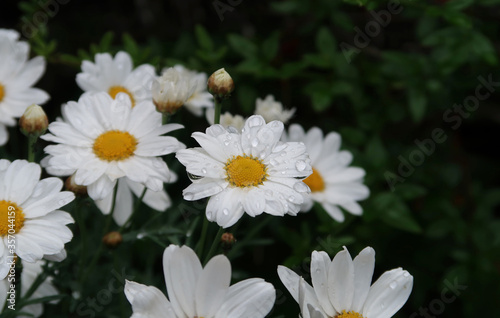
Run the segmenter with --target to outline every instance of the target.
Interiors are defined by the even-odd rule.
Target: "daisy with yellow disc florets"
[[[15,126],[17,122],[15,119],[21,117],[28,106],[35,104],[43,104],[49,99],[49,95],[44,91],[31,86],[41,78],[45,70],[45,61],[43,57],[39,56],[32,59],[28,60],[30,48],[29,44],[23,41],[18,41],[20,34],[13,30],[0,29],[0,147],[7,142],[9,135],[6,127],[11,126]]]
[[[234,224],[245,212],[251,216],[255,216],[265,212],[273,215],[282,216],[286,214],[296,215],[299,211],[304,199],[302,194],[308,191],[307,186],[300,180],[311,174],[312,171],[304,144],[299,142],[281,142],[280,138],[284,127],[282,122],[276,121],[267,124],[261,116],[251,116],[246,121],[241,133],[233,129],[227,129],[220,125],[213,125],[207,129],[206,133],[196,132],[191,135],[202,147],[178,151],[176,156],[182,164],[186,166],[187,173],[198,176],[183,192],[184,199],[192,201],[210,196],[205,214],[208,220],[217,222],[220,226],[228,227]]]
[[[365,199],[369,196],[369,189],[363,183],[363,179],[365,175],[364,169],[357,167],[350,167],[353,157],[349,151],[340,151],[341,139],[340,135],[335,132],[331,132],[324,136],[322,130],[315,126],[306,132],[299,124],[292,124],[289,129],[288,134],[284,134],[283,140],[288,141],[303,142],[306,146],[308,152],[310,156],[313,173],[303,181],[309,186],[311,193],[304,198],[303,211],[309,211],[312,207],[314,202],[320,203],[330,216],[338,222],[343,222],[345,218],[343,213],[339,207],[341,207],[352,214],[357,215],[362,215],[362,207],[356,202]]]
[[[77,74],[76,81],[80,88],[85,92],[95,93],[98,92],[106,92],[114,99],[118,93],[124,93],[131,99],[132,107],[143,101],[152,101],[151,87],[156,75],[154,67],[148,64],[141,65],[134,69],[132,59],[127,52],[119,51],[114,58],[108,53],[100,53],[95,55],[95,63],[88,61],[83,61],[81,66],[82,72]]]
[[[278,266],[278,272],[280,279],[293,297],[299,304],[302,318],[390,318],[405,304],[411,292],[413,284],[413,277],[406,271],[401,268],[397,268],[383,273],[375,283],[371,284],[375,263],[375,251],[370,247],[363,249],[353,260],[345,246],[344,250],[336,254],[332,261],[326,252],[313,251],[311,258],[311,271],[312,287],[294,272],[283,266]]]
[[[137,318],[163,317],[170,318],[200,317],[213,318],[239,318],[243,317],[262,318],[266,316],[273,307],[276,296],[276,291],[272,285],[259,278],[252,278],[244,280],[230,286],[231,276],[231,265],[227,257],[223,255],[218,255],[210,259],[204,268],[193,250],[186,246],[170,245],[163,253],[163,269],[169,299],[157,287],[144,285],[130,281],[126,281],[125,294],[132,306],[133,313],[132,317]]]
[[[139,183],[153,191],[159,191],[163,189],[163,183],[170,181],[172,175],[167,166],[160,156],[175,152],[186,147],[175,138],[161,135],[183,127],[177,124],[161,125],[161,115],[156,110],[152,102],[144,101],[132,107],[131,101],[125,94],[121,93],[114,99],[106,93],[98,93],[89,95],[84,94],[77,102],[70,102],[63,106],[62,110],[63,120],[51,123],[48,128],[50,132],[40,138],[56,143],[45,148],[45,152],[50,155],[41,162],[46,166],[49,173],[60,176],[74,175],[74,182],[79,185],[87,186],[87,191],[90,197],[95,200],[103,200],[111,193],[119,178],[125,177],[134,182]]]
[[[0,160],[0,280],[7,276],[13,255],[16,255],[25,262],[34,262],[45,257],[54,260],[60,260],[65,257],[64,245],[72,239],[73,235],[71,231],[66,225],[74,222],[69,213],[57,210],[75,199],[74,193],[67,191],[60,192],[64,182],[57,178],[48,178],[40,180],[41,170],[40,165],[22,160],[11,162],[7,160]]]

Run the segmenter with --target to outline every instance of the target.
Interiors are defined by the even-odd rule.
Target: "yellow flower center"
[[[10,201],[0,200],[0,236],[3,237],[9,234],[13,234],[18,233],[21,228],[23,227],[25,219],[24,214],[21,208],[14,203]]]
[[[246,187],[256,186],[262,184],[266,180],[267,176],[267,167],[258,159],[251,156],[242,155],[244,156],[240,156],[234,157],[228,160],[225,166],[226,173],[227,177],[226,179],[232,186],[241,187],[241,188]]]
[[[356,312],[351,311],[347,312],[344,310],[338,315],[334,317],[337,318],[365,318],[362,315]]]
[[[310,176],[303,180],[303,182],[307,184],[312,192],[319,192],[324,190],[325,189],[325,185],[322,177],[319,172],[316,169],[312,168],[313,172]]]
[[[93,146],[93,150],[97,157],[103,160],[109,161],[120,160],[124,160],[132,156],[135,150],[137,145],[137,141],[135,137],[126,132],[116,130],[112,130],[104,133],[97,137],[95,141]]]
[[[131,92],[124,87],[122,86],[113,86],[109,88],[108,93],[113,99],[115,99],[117,94],[120,93],[126,93],[129,97],[131,101],[133,108],[135,105],[135,100]]]
[[[1,103],[5,95],[5,91],[4,87],[0,82],[0,101]]]

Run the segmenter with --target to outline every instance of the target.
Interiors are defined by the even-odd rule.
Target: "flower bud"
[[[230,250],[236,241],[232,233],[226,232],[227,233],[223,233],[221,237],[221,242],[222,248],[226,254],[229,250]]]
[[[73,192],[76,196],[85,197],[88,195],[87,192],[87,187],[82,185],[79,185],[74,182],[74,174],[73,174],[66,179],[65,184],[65,188],[69,191]]]
[[[223,99],[225,99],[229,97],[231,93],[234,89],[234,83],[230,75],[226,72],[224,68],[221,68],[213,73],[209,78],[207,84],[209,92],[216,97]]]
[[[153,82],[152,89],[153,101],[158,111],[163,114],[173,114],[193,95],[196,88],[196,83],[191,81],[190,77],[173,68],[168,68],[158,80]]]
[[[114,248],[118,246],[123,240],[121,233],[117,231],[113,231],[108,233],[103,237],[102,241],[105,245],[111,248]]]
[[[22,116],[19,120],[19,125],[22,132],[24,134],[27,136],[34,136],[38,137],[43,134],[44,134],[47,129],[48,125],[48,119],[44,111],[39,105],[33,104],[27,108]]]

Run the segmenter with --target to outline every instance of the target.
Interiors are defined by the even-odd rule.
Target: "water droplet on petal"
[[[310,190],[308,186],[304,183],[302,182],[298,182],[294,184],[293,189],[297,191],[297,192],[301,192],[301,193],[305,192],[309,192]]]
[[[281,152],[280,156],[282,157],[286,156],[286,152]]]
[[[206,211],[206,214],[207,220],[212,221],[213,221],[212,217],[213,215],[214,214],[210,211]]]
[[[276,166],[278,163],[279,162],[275,159],[271,159],[270,162],[271,165]]]
[[[250,127],[254,127],[262,125],[262,121],[260,117],[253,117],[248,120],[248,126]]]
[[[62,199],[58,201],[58,204],[61,206],[63,206],[67,204],[68,202],[68,200],[66,200]]]
[[[304,171],[307,166],[306,162],[302,160],[298,160],[296,163],[296,167],[298,171]]]
[[[295,200],[296,199],[292,196],[289,196],[288,199],[290,202],[294,202]]]
[[[256,138],[254,138],[251,143],[251,144],[253,147],[257,147],[259,143],[258,139]]]
[[[208,171],[204,168],[202,168],[201,172],[204,174],[208,173],[206,172]]]
[[[231,141],[227,140],[225,142],[224,140],[224,145],[227,146],[231,143],[229,142]]]
[[[193,182],[194,182],[203,178],[202,176],[195,175],[188,172],[187,171],[188,178]]]
[[[314,271],[316,271],[316,273],[320,273],[321,272],[320,268],[318,268]]]
[[[189,201],[193,200],[194,196],[194,194],[192,193],[188,193],[190,192],[184,194],[184,199]]]
[[[395,289],[397,287],[398,283],[396,281],[392,281],[389,285],[389,286],[391,289]]]
[[[404,271],[403,274],[404,277],[408,277],[411,275],[406,271]]]
[[[229,214],[229,210],[225,208],[226,209],[222,209],[224,210],[222,211],[224,215],[228,215]]]

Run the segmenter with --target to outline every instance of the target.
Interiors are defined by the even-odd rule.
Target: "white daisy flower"
[[[45,70],[45,62],[44,58],[39,56],[32,59],[28,60],[30,48],[28,43],[22,41],[18,41],[20,34],[12,30],[0,29],[0,146],[4,145],[8,139],[8,135],[7,126],[15,126],[17,122],[15,119],[21,117],[28,106],[35,104],[43,104],[49,99],[49,95],[44,91],[40,89],[31,87],[41,78]]]
[[[202,147],[178,151],[176,155],[180,162],[185,165],[188,173],[200,177],[183,191],[183,198],[190,201],[210,197],[206,211],[208,221],[216,221],[220,226],[228,227],[234,224],[245,212],[253,217],[264,212],[274,215],[282,216],[286,214],[296,215],[299,211],[303,200],[302,193],[307,192],[309,188],[299,179],[307,177],[312,171],[309,158],[303,143],[293,142],[283,142],[279,140],[283,131],[283,123],[275,120],[267,125],[261,116],[251,116],[245,123],[241,133],[226,129],[221,125],[213,125],[207,129],[206,133],[196,132],[191,135]]]
[[[228,112],[226,112],[220,115],[220,125],[221,125],[226,128],[232,127],[236,129],[237,131],[241,131],[243,129],[245,122],[246,119],[240,115],[233,115]],[[214,119],[215,109],[211,108],[206,110],[206,116],[207,122],[211,125],[215,124],[214,123]]]
[[[286,267],[278,266],[278,273],[281,280],[293,297],[299,304],[303,318],[390,318],[405,304],[411,292],[413,284],[413,277],[405,270],[398,268],[383,273],[375,283],[370,286],[375,266],[375,251],[370,247],[364,248],[353,261],[345,246],[344,251],[338,252],[332,261],[326,252],[313,251],[311,258],[311,269],[312,287],[295,273]]]
[[[357,215],[362,215],[362,208],[356,201],[365,200],[369,195],[369,190],[363,183],[365,172],[362,168],[356,167],[349,167],[352,160],[352,154],[348,151],[339,151],[341,143],[341,138],[339,134],[335,132],[330,132],[324,138],[322,130],[314,126],[306,134],[303,128],[297,124],[292,124],[289,129],[288,135],[284,134],[283,140],[290,141],[299,141],[304,143],[310,156],[313,172],[311,176],[303,180],[309,187],[311,191],[310,195],[304,198],[303,211],[309,211],[312,207],[314,201],[320,203],[330,216],[339,222],[344,222],[344,215],[338,206],[343,208],[352,214]]]
[[[113,218],[118,225],[123,225],[130,217],[133,211],[133,200],[132,193],[137,197],[141,197],[145,187],[140,183],[133,181],[125,177],[119,179],[117,183],[118,187],[114,213],[113,214]],[[150,207],[158,211],[162,212],[171,206],[171,200],[165,190],[157,191],[146,190],[146,192],[143,198],[143,202]],[[98,208],[106,215],[111,212],[113,197],[113,190],[105,199],[95,201]],[[169,182],[175,182],[176,178],[171,178]]]
[[[267,95],[264,100],[257,98],[256,103],[256,107],[255,114],[260,115],[268,122],[275,121],[273,120],[278,120],[284,123],[287,123],[289,119],[293,116],[295,112],[295,108],[288,110],[284,110],[282,103],[275,100],[273,95]]]
[[[163,72],[162,76],[153,82],[152,89],[153,101],[158,111],[161,113],[173,114],[189,100],[193,95],[197,86],[195,79],[184,72],[174,68],[169,68]]]
[[[0,234],[1,238],[0,247],[0,279],[6,277],[14,253],[25,262],[34,262],[41,259],[45,256],[58,255],[64,254],[64,244],[70,241],[74,235],[66,225],[74,222],[69,213],[57,210],[75,199],[74,193],[67,191],[60,192],[64,182],[57,178],[47,178],[40,181],[41,169],[39,165],[22,160],[16,160],[12,162],[1,159],[0,164]]]
[[[176,138],[161,135],[183,127],[178,124],[161,125],[161,115],[156,111],[152,102],[143,101],[132,108],[130,100],[125,94],[121,93],[114,100],[107,93],[98,93],[91,95],[83,94],[77,102],[70,102],[62,107],[63,120],[54,122],[49,125],[49,133],[40,137],[58,144],[45,147],[45,152],[49,154],[42,162],[49,173],[59,176],[71,175],[75,172],[74,183],[86,186],[90,197],[95,200],[103,200],[111,193],[119,178],[126,177],[132,181],[143,184],[152,191],[162,191],[164,182],[169,182],[172,175],[167,166],[160,156],[174,152],[185,147]]]
[[[181,65],[175,65],[173,69],[177,70],[180,76],[190,78],[191,84],[194,88],[194,92],[187,100],[184,105],[190,112],[199,117],[203,115],[203,108],[213,108],[214,106],[213,96],[207,91],[207,74],[190,70]],[[167,70],[165,68],[164,72]]]
[[[42,273],[44,261],[38,261],[34,263],[23,262],[23,268],[21,274],[21,296],[24,296],[33,284],[39,275]],[[55,296],[59,294],[57,290],[52,283],[52,277],[48,277],[45,281],[43,281],[30,297],[30,299],[36,299],[46,297]],[[24,306],[22,308],[14,307],[18,310],[31,315],[31,316],[26,315],[16,316],[21,318],[28,317],[40,317],[43,312],[43,303],[37,303]],[[8,298],[10,289],[10,283],[7,278],[0,281],[0,314],[4,310],[6,311],[11,309],[3,308],[6,299]],[[53,304],[58,302],[58,300],[50,302]],[[9,301],[6,305],[10,305]]]
[[[249,317],[256,318],[265,317],[272,308],[275,300],[275,290],[272,285],[259,278],[247,279],[230,286],[231,274],[231,264],[225,255],[218,255],[212,258],[203,269],[197,255],[189,247],[170,245],[163,254],[163,268],[169,299],[156,287],[143,285],[135,282],[126,281],[125,294],[132,306],[133,313],[132,318],[146,318],[155,317],[178,318],[193,317],[216,318],[232,318]]]
[[[156,77],[155,69],[152,65],[146,64],[141,65],[134,69],[132,59],[127,52],[119,51],[114,58],[108,53],[100,53],[95,55],[95,63],[88,61],[83,61],[81,67],[82,72],[77,74],[76,81],[79,87],[85,92],[106,92],[114,99],[118,93],[125,93],[131,100],[133,107],[143,101],[152,101],[151,86]]]

